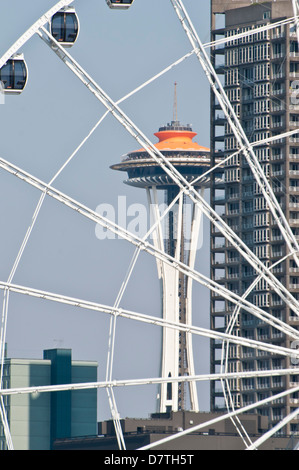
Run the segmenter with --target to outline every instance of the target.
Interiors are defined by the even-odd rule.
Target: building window
[[[270,223],[270,217],[269,213],[263,213],[263,212],[254,215],[254,226],[257,227],[264,226],[268,226]]]
[[[258,306],[259,307],[265,307],[269,306],[269,294],[267,293],[262,293],[264,294],[260,294],[254,295],[254,299],[253,301],[254,305]],[[258,339],[264,339],[266,338],[262,337],[259,335]]]

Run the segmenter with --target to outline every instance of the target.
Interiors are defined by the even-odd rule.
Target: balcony
[[[273,122],[272,125],[273,128],[283,127],[284,124],[283,121],[276,121],[278,122]]]
[[[285,77],[285,74],[282,70],[281,72],[273,73],[272,79],[281,79]]]
[[[272,59],[285,58],[285,52],[273,52],[272,55]]]
[[[235,279],[239,278],[240,274],[239,276],[239,273],[228,273],[227,276],[228,279]]]
[[[272,38],[273,39],[280,39],[285,37],[285,33],[283,32],[278,32],[274,33],[273,31]]]
[[[224,249],[225,247],[225,242],[223,243],[215,243],[213,248],[216,249]]]
[[[257,336],[257,339],[260,340],[269,340],[270,338],[269,334],[261,334]]]
[[[290,400],[289,400],[291,404],[299,404],[299,399],[297,398],[290,398]]]
[[[282,332],[278,332],[276,333],[272,333],[272,339],[276,339],[283,338],[283,336],[284,336]]]
[[[283,388],[284,386],[284,385],[283,381],[281,381],[273,383],[272,387],[275,388]]]
[[[282,257],[283,255],[283,251],[281,250],[277,251],[272,251],[272,257]],[[299,223],[299,220],[298,221]]]
[[[275,415],[277,416],[273,416],[273,421],[280,421],[284,419],[284,415]]]
[[[279,95],[284,94],[285,91],[284,88],[279,88],[272,90],[272,95],[276,96]]]
[[[284,155],[282,153],[278,154],[274,155],[274,153],[271,157],[271,160],[280,160],[284,159]],[[299,158],[299,155],[298,156]]]
[[[285,110],[285,105],[283,102],[282,104],[276,105],[272,104],[272,112],[283,111]]]

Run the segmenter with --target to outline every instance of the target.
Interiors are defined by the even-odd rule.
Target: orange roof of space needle
[[[167,130],[161,130],[154,134],[159,140],[159,142],[153,145],[160,151],[181,151],[210,152],[210,149],[193,142],[193,138],[198,134],[192,131],[175,129],[170,129],[164,128]],[[131,154],[142,152],[145,152],[144,148],[131,152]]]
[[[183,151],[210,152],[210,149],[205,147],[201,146],[195,142],[193,142],[193,138],[198,134],[193,132],[190,125],[182,126],[179,122],[177,118],[177,82],[175,82],[175,91],[174,104],[173,121],[165,127],[159,129],[159,132],[153,134],[158,137],[159,141],[155,146],[159,151],[171,151],[173,150],[178,151],[182,150]],[[144,149],[140,149],[135,152],[144,152]]]
[[[209,149],[200,145],[192,140],[197,134],[197,133],[191,131],[181,130],[164,130],[158,132],[154,134],[160,141],[155,145],[158,150],[174,150],[197,151],[204,151],[209,152]]]
[[[180,131],[180,123],[177,121],[170,124],[177,124],[176,128],[169,125],[166,127],[162,128],[154,134],[159,139],[158,143],[154,144],[157,149],[161,151],[181,150],[185,151],[194,152],[205,152],[209,153],[210,149],[201,145],[196,142],[192,142],[197,133],[187,129],[182,126]],[[142,152],[146,152],[143,148],[138,150],[134,150],[131,154]]]

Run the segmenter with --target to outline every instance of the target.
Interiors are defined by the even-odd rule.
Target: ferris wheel
[[[72,48],[80,39],[81,22],[76,10],[76,4],[81,0],[61,0],[39,18],[0,58],[0,71],[1,91],[5,96],[25,94],[30,78],[30,66],[23,52],[24,46],[29,47],[33,37],[37,35],[71,72],[88,91],[92,98],[100,102],[105,108],[105,113],[50,181],[46,182],[10,161],[0,158],[0,169],[38,190],[40,197],[31,219],[30,224],[17,253],[8,279],[0,282],[3,295],[1,326],[1,363],[0,412],[8,449],[14,449],[3,399],[5,395],[91,388],[106,389],[119,447],[125,450],[126,444],[120,423],[120,416],[114,391],[128,385],[138,386],[184,382],[192,384],[220,380],[222,385],[227,411],[218,420],[231,420],[244,443],[245,449],[257,449],[298,415],[299,408],[282,419],[254,443],[238,418],[243,414],[299,391],[298,385],[272,396],[242,407],[236,407],[232,399],[231,388],[232,380],[250,377],[267,377],[274,372],[269,370],[241,371],[229,371],[228,349],[230,345],[238,345],[287,357],[294,357],[294,349],[238,336],[233,333],[241,308],[277,329],[298,344],[299,335],[297,330],[248,301],[247,297],[261,279],[266,281],[286,304],[299,315],[298,301],[280,282],[269,267],[263,264],[204,198],[202,194],[151,141],[121,108],[128,95],[116,102],[110,96],[71,54]],[[191,266],[169,254],[158,245],[149,241],[149,234],[154,233],[167,212],[160,214],[144,237],[139,236],[56,188],[55,181],[109,114],[147,152],[149,156],[167,175],[181,195],[191,200],[194,205],[222,234],[248,262],[257,273],[255,281],[242,296],[228,290]],[[10,297],[12,293],[58,304],[104,313],[111,318],[109,331],[106,380],[92,384],[82,384],[22,389],[4,389],[2,385],[6,333],[9,316]],[[135,250],[114,305],[108,305],[66,295],[15,284],[14,278],[47,198],[51,198],[87,221],[100,226],[132,246]],[[113,360],[116,338],[116,323],[119,318],[186,333],[198,337],[211,338],[222,342],[221,371],[213,374],[186,376],[117,380],[113,376]],[[154,316],[121,308],[121,303],[138,258],[143,251],[160,263],[170,267],[232,303],[234,307],[230,320],[224,332],[199,327],[192,324],[178,323]],[[203,44],[190,18],[182,0],[169,0],[169,8],[175,13],[182,28],[182,37],[187,37],[191,47],[191,51],[131,92],[130,96],[159,78],[191,56],[197,59],[199,69],[204,72],[206,80],[216,96],[237,140],[240,151],[248,161],[249,167],[273,215],[278,221],[279,229],[298,267],[298,244],[257,157],[226,94],[207,53],[207,49],[216,43]],[[206,422],[174,434],[143,449],[152,448],[206,427],[210,421]],[[137,7],[138,0],[106,0],[107,6],[113,12]],[[287,369],[279,370],[278,375],[290,375],[299,372],[295,366]],[[293,24],[298,22],[298,4],[294,1],[294,16],[287,21]],[[223,165],[222,160],[200,177],[204,178]],[[275,26],[271,24],[260,28],[266,30]],[[223,44],[231,38],[218,41]],[[237,35],[243,38],[248,32]]]

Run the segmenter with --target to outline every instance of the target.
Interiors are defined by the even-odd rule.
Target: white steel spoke
[[[0,59],[0,68],[6,63],[8,59],[20,50],[20,48],[24,46],[28,40],[30,40],[39,29],[50,21],[53,15],[63,8],[68,6],[72,4],[75,0],[61,0],[49,10],[42,16],[22,35]]]
[[[288,247],[293,253],[294,259],[299,267],[299,260],[298,256],[299,246],[297,241],[279,204],[259,161],[256,156],[250,143],[242,127],[230,102],[201,42],[181,0],[171,0],[172,4],[194,50],[199,50],[196,54],[203,69],[207,77],[213,91],[219,102],[238,143],[240,148],[244,148],[243,153],[260,188],[272,214],[279,227]]]
[[[177,186],[196,204],[200,207],[203,212],[209,219],[224,235],[250,264],[263,276],[276,293],[277,292],[296,314],[299,314],[299,303],[259,259],[235,233],[201,196],[195,189],[168,160],[152,143],[142,132],[122,111],[118,106],[99,86],[70,55],[59,44],[43,27],[39,32],[40,36],[46,43],[94,95],[110,112],[120,123],[136,140],[163,169],[172,179]],[[254,154],[251,144],[248,141],[240,146],[244,146],[244,153],[248,148]],[[298,248],[291,250],[296,260]],[[297,242],[292,232],[290,236],[295,242],[296,247]],[[54,43],[55,48],[51,47]]]
[[[51,48],[58,56],[101,102],[122,125],[152,157],[184,192],[195,204],[199,205],[202,211],[207,215],[210,220],[225,236],[248,261],[256,270],[262,274],[269,284],[298,315],[298,311],[299,303],[266,267],[259,260],[235,233],[197,192],[192,185],[188,183],[163,154],[157,150],[151,142],[134,123],[130,120],[104,91],[99,86],[59,44],[43,27],[39,32],[41,37]],[[55,50],[51,45],[55,44]],[[296,252],[292,251],[295,257]]]
[[[134,387],[148,385],[154,385],[162,383],[169,382],[169,378],[153,377],[154,378],[130,379],[123,379],[113,380],[110,382],[105,381],[76,383],[54,385],[50,385],[23,387],[13,387],[0,390],[0,396],[22,395],[43,393],[72,390],[104,389],[108,387],[113,388]],[[265,377],[282,377],[297,373],[298,373],[298,368],[292,368],[288,369],[255,371],[253,372],[226,373],[203,374],[191,376],[184,376],[172,377],[172,382],[178,382],[182,381],[187,382],[191,381],[206,382],[238,378]],[[299,387],[292,387],[288,393],[293,393],[297,391]],[[277,400],[273,397],[268,400]]]
[[[192,50],[116,102],[111,99],[44,27],[56,12],[71,4],[75,0],[61,0],[28,29],[0,59],[0,69],[36,32],[64,63],[107,109],[98,122],[48,184],[1,158],[0,167],[42,192],[29,227],[14,263],[7,282],[0,282],[0,290],[4,290],[0,337],[1,368],[0,385],[0,413],[8,448],[13,449],[12,441],[3,400],[4,396],[33,393],[100,388],[106,389],[119,449],[126,449],[114,392],[115,387],[120,387],[168,383],[170,378],[150,378],[127,380],[113,380],[113,368],[117,318],[120,317],[164,328],[169,328],[223,342],[220,373],[172,377],[171,382],[221,381],[228,413],[145,447],[140,450],[150,449],[226,419],[232,420],[247,449],[256,449],[284,426],[298,416],[299,408],[287,416],[277,425],[253,443],[239,419],[239,415],[258,408],[287,395],[299,391],[299,386],[244,407],[235,409],[229,384],[232,379],[297,375],[299,368],[228,373],[228,348],[231,343],[286,357],[294,357],[295,351],[289,348],[236,336],[233,331],[238,314],[242,309],[277,329],[290,338],[299,339],[299,331],[248,301],[247,297],[262,278],[295,314],[299,316],[299,302],[273,274],[273,267],[292,256],[299,267],[299,245],[254,152],[253,147],[298,133],[299,129],[281,134],[259,142],[250,143],[226,95],[222,85],[206,53],[206,49],[283,25],[296,24],[299,44],[299,9],[298,0],[292,0],[294,17],[205,44],[201,43],[181,0],[170,0],[191,44]],[[3,389],[2,385],[6,331],[10,293],[15,293],[111,315],[105,381],[79,384]],[[91,221],[100,225],[136,247],[126,275],[113,306],[106,305],[13,284],[13,279],[46,196],[50,197],[65,205]],[[145,236],[140,238],[88,208],[53,187],[55,180],[109,113],[123,126],[160,166],[178,187],[180,191],[162,215],[156,212],[154,222]],[[239,150],[225,158],[190,184],[169,161],[125,114],[118,105],[194,54],[196,55],[220,104],[238,142]],[[120,305],[141,250],[153,255],[158,263],[168,264],[224,299],[234,304],[235,308],[225,333],[166,320],[158,317],[122,309]],[[203,198],[203,194],[199,194],[194,185],[239,153],[244,154],[263,195],[289,249],[289,254],[270,267],[266,267]],[[182,202],[183,195],[187,196],[236,249],[257,273],[256,279],[241,297],[166,253],[161,242],[160,223],[178,200]],[[153,245],[147,241],[151,233],[154,240]],[[147,191],[149,202],[153,196]]]
[[[39,179],[20,169],[5,160],[0,159],[0,167],[40,190],[45,192],[51,197],[66,205],[94,222],[98,223],[107,229],[136,246],[140,246],[143,250],[169,264],[174,266],[183,273],[193,278],[198,282],[221,295],[231,302],[236,304],[241,303],[244,309],[249,311],[249,313],[256,312],[264,312],[259,309],[236,294],[231,292],[207,277],[190,268],[180,261],[176,260],[164,252],[161,251],[149,243],[130,233],[125,229],[112,222],[95,212],[69,197],[63,193],[46,184]],[[267,282],[272,283],[267,278]]]
[[[7,418],[6,410],[4,404],[3,397],[1,394],[0,401],[0,414],[1,420],[3,427],[5,437],[8,448],[8,450],[14,450],[13,445],[11,434]],[[1,388],[0,390],[1,392]]]
[[[241,305],[237,304],[232,314],[225,332],[231,334],[234,327],[236,321],[241,309]],[[278,322],[282,328],[286,323],[274,317],[269,313],[264,311],[262,316],[259,318],[267,324],[271,324],[271,319]],[[242,296],[243,299],[247,298],[247,297],[252,291],[257,284],[261,280],[261,276],[255,277],[255,279]],[[227,371],[228,361],[228,350],[229,342],[223,344],[222,351],[221,363],[221,367],[223,367],[224,357],[224,350],[226,347],[225,367],[225,371]],[[292,255],[290,253],[275,263],[270,267],[271,270],[277,266],[282,262]],[[273,325],[271,326],[277,327],[277,325]]]
[[[298,43],[299,45],[299,7],[298,0],[292,0],[292,4],[294,13],[296,29]]]
[[[230,419],[232,422],[235,428],[242,440],[246,448],[251,444],[252,444],[252,442],[246,430],[238,416],[230,417]],[[224,395],[224,398],[227,410],[229,412],[231,407],[232,412],[236,409],[234,405],[232,396],[231,391],[229,387],[229,383],[228,379],[223,379],[220,381],[221,383]],[[225,386],[226,385],[228,390],[226,393]]]
[[[118,316],[145,323],[158,326],[164,326],[186,332],[205,337],[223,341],[230,341],[230,342],[259,350],[263,350],[275,354],[279,354],[285,356],[294,357],[295,353],[294,349],[277,346],[273,344],[241,337],[204,328],[186,324],[174,322],[157,317],[136,312],[120,308],[116,309],[114,307],[71,297],[34,289],[27,287],[15,285],[11,285],[1,282],[0,289],[8,288],[12,292],[37,298],[52,301],[85,309],[113,315],[117,313]],[[298,332],[294,329],[294,337],[298,338]]]
[[[237,33],[227,37],[203,44],[203,47],[206,48],[214,47],[220,45],[224,45],[232,41],[243,38],[252,36],[259,33],[273,29],[277,27],[285,25],[292,24],[296,21],[296,17],[292,17],[286,19],[262,26],[257,27],[251,30],[241,33]]]
[[[250,145],[245,133],[227,97],[220,81],[206,54],[205,54],[195,30],[189,18],[181,0],[171,0],[175,10],[190,41],[194,49],[198,47],[199,52],[197,56],[204,70],[214,92],[231,127],[240,147],[245,144],[245,148],[243,152],[251,168],[253,174],[258,184],[261,189],[275,220],[277,221],[283,236],[290,250],[294,255],[294,259],[299,267],[298,252],[298,244],[296,239],[289,226],[287,219],[285,218],[282,210],[276,199],[275,195],[253,151],[253,147]],[[223,382],[222,383],[225,399],[227,404],[227,399]],[[226,369],[227,367],[227,356],[226,358]],[[295,14],[298,14],[294,7]],[[227,345],[227,355],[228,353],[228,343]],[[294,6],[295,0],[292,1]],[[253,290],[250,287],[249,291]]]
[[[151,444],[143,447],[138,450],[148,450],[184,436],[222,421],[229,418],[239,415],[260,407],[267,404],[284,397],[292,393],[299,391],[299,387],[295,387],[285,391],[259,401],[255,403],[238,409],[232,412],[223,415],[187,429],[188,430],[181,431],[176,434],[166,438],[162,439]]]
[[[30,225],[28,229],[18,254],[8,279],[8,283],[12,282],[14,276],[32,231],[45,198],[45,191],[40,198],[36,208]],[[71,155],[53,177],[49,183],[50,186],[57,178],[71,161],[95,131],[110,111],[106,111],[96,124]],[[153,77],[119,100],[117,104],[121,103],[161,76],[186,59],[194,53],[192,51],[173,63],[158,74]],[[2,377],[3,363],[4,359],[5,331],[5,327],[7,319],[8,305],[8,300],[9,296],[5,292],[3,304],[3,308],[1,332],[1,375]]]
[[[259,446],[263,444],[267,440],[274,435],[290,422],[295,419],[298,418],[299,414],[299,407],[292,412],[284,418],[276,425],[268,431],[245,450],[257,450]]]

